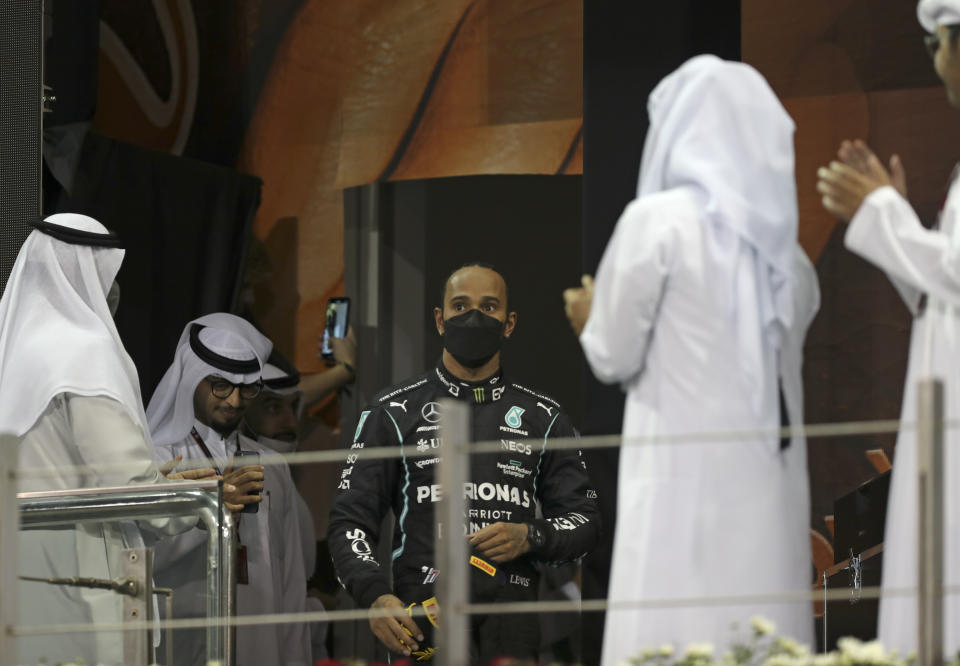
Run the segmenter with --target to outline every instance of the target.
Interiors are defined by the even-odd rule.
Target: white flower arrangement
[[[681,658],[674,660],[675,648],[667,643],[658,649],[645,650],[640,656],[624,661],[620,666],[916,666],[916,657],[912,654],[904,660],[896,651],[888,652],[879,641],[862,641],[849,637],[838,640],[838,650],[822,654],[812,654],[808,647],[788,637],[776,636],[776,625],[762,616],[754,616],[749,621],[753,636],[748,644],[735,644],[730,651],[719,657],[714,657],[715,647],[708,643],[695,643],[687,646]],[[944,665],[960,666],[960,652]]]

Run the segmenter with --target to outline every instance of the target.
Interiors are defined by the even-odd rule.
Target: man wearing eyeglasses
[[[914,316],[909,362],[901,418],[903,424],[916,422],[916,387],[919,379],[933,376],[946,382],[944,419],[948,421],[960,415],[960,397],[956,385],[960,339],[960,266],[957,249],[960,244],[960,189],[955,168],[944,206],[932,228],[925,228],[908,201],[904,167],[896,155],[891,159],[889,172],[863,141],[843,141],[836,161],[818,171],[818,187],[824,208],[850,224],[844,238],[847,248],[879,267],[888,275]],[[882,584],[885,590],[917,589],[917,525],[916,429],[907,428],[898,433],[887,520]],[[921,0],[918,6],[918,19],[928,34],[925,41],[951,105],[960,108],[960,0]],[[960,585],[960,460],[955,431],[948,428],[944,435],[944,587]],[[881,599],[878,632],[885,647],[906,654],[917,649],[917,613],[916,596],[887,594]],[[945,595],[943,602],[943,655],[955,655],[960,648],[960,595]]]
[[[273,345],[248,322],[231,314],[219,313],[202,317],[187,324],[180,339],[173,362],[154,393],[146,413],[159,459],[177,461],[184,467],[212,467],[237,490],[224,494],[224,501],[236,514],[239,545],[237,555],[237,615],[251,615],[304,612],[306,582],[292,479],[286,464],[241,464],[245,453],[270,453],[269,449],[244,436],[238,429],[246,409],[262,390],[261,372]],[[199,528],[156,545],[156,584],[174,589],[174,618],[203,617],[205,606],[205,578],[206,536]],[[248,626],[237,632],[237,664],[311,664],[307,625],[301,624]],[[174,663],[178,665],[205,664],[205,633],[201,630],[177,630],[174,637]]]

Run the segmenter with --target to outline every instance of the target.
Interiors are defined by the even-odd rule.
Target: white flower
[[[674,654],[675,650],[673,644],[666,643],[661,645],[658,652],[658,656],[670,658]]]
[[[893,661],[888,656],[882,644],[878,641],[862,642],[854,638],[849,637],[845,637],[838,640],[838,644],[842,657],[857,664],[887,665]]]
[[[716,662],[716,666],[741,666],[734,657],[732,652],[727,652],[722,656],[718,662]]]
[[[762,662],[762,666],[797,666],[799,662],[793,657],[783,654],[775,655],[768,658]]]
[[[803,657],[809,655],[809,650],[808,646],[799,644],[798,642],[788,637],[776,637],[775,642],[776,646],[789,656],[796,657]]]
[[[750,618],[750,625],[757,634],[762,636],[767,635],[772,635],[776,630],[776,625],[771,621],[761,616],[757,615]]]
[[[715,647],[710,643],[694,643],[687,646],[685,654],[685,658],[702,659],[711,659],[714,653]]]
[[[812,662],[813,666],[837,666],[839,659],[836,652],[830,652],[825,654],[818,654],[813,656],[813,660]]]

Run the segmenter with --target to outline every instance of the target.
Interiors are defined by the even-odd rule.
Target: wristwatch
[[[527,539],[531,546],[532,551],[542,548],[545,544],[546,540],[546,536],[542,530],[538,526],[533,523],[527,523]]]

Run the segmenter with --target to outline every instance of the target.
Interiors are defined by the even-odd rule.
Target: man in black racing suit
[[[442,492],[433,475],[444,446],[439,433],[442,418],[438,400],[451,397],[471,403],[472,441],[500,441],[501,451],[472,456],[465,492],[469,508],[464,523],[471,549],[471,599],[475,602],[536,600],[539,577],[535,564],[568,561],[581,557],[598,542],[600,527],[596,496],[578,450],[549,448],[550,439],[576,436],[568,417],[553,399],[505,379],[499,364],[499,342],[512,333],[517,315],[506,310],[506,286],[500,274],[488,267],[473,265],[456,270],[446,283],[443,310],[436,309],[437,328],[444,340],[444,353],[436,368],[381,392],[359,418],[352,450],[395,445],[403,453],[433,451],[437,455],[383,460],[358,460],[349,454],[329,520],[328,540],[338,577],[360,607],[400,608],[432,599],[437,576],[434,551],[435,504]],[[501,655],[536,659],[540,641],[537,615],[474,616],[471,626],[471,662],[481,664]],[[371,629],[389,649],[421,659],[432,657],[431,640],[411,618],[371,618]],[[393,587],[375,558],[380,524],[390,508],[396,517],[392,558]],[[426,619],[418,623],[429,630]]]

